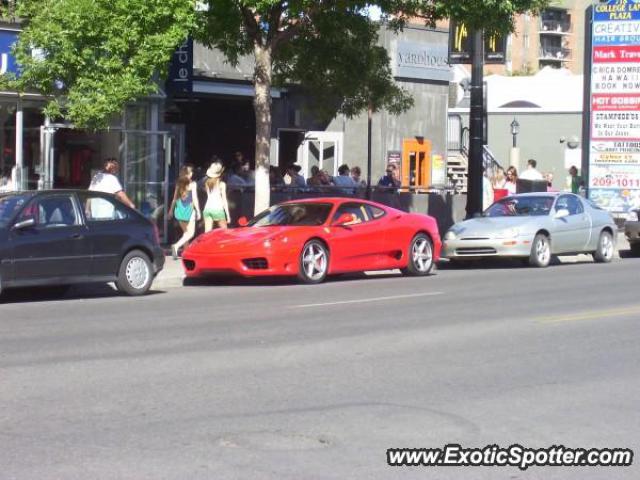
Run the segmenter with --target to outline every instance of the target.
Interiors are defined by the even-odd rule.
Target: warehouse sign
[[[451,69],[448,63],[447,48],[446,44],[408,42],[404,41],[398,41],[395,45],[395,49],[394,76],[398,78],[420,79],[425,80],[449,81],[453,79]]]
[[[589,157],[589,197],[602,207],[614,213],[623,214],[634,208],[640,207],[640,0],[612,0],[593,6],[590,107],[591,123]]]

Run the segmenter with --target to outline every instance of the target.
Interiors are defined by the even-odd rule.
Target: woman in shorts
[[[206,173],[208,178],[205,182],[205,186],[207,194],[207,201],[203,211],[203,215],[205,226],[205,232],[211,231],[216,223],[221,228],[226,228],[230,219],[229,209],[227,199],[225,182],[220,179],[224,169],[221,163],[215,162],[209,168]]]

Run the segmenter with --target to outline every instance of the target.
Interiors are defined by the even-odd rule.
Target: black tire
[[[303,247],[300,253],[299,261],[298,278],[303,282],[309,284],[315,284],[320,283],[325,280],[329,269],[329,252],[325,244],[318,240],[309,240]]]
[[[418,233],[413,238],[409,246],[407,254],[407,259],[408,263],[406,268],[401,269],[402,273],[409,276],[427,276],[432,270],[434,265],[433,256],[433,244],[429,236],[423,233]]]
[[[615,248],[613,244],[613,236],[607,231],[602,231],[598,240],[597,250],[593,254],[594,261],[597,263],[610,263],[613,258]]]
[[[148,256],[143,252],[139,250],[133,250],[126,255],[123,259],[120,266],[116,283],[118,290],[132,296],[137,296],[146,294],[149,290],[154,279],[153,268]]]
[[[635,256],[640,256],[640,243],[633,243],[631,244],[630,245],[630,250],[632,255]]]
[[[544,268],[548,267],[551,261],[552,254],[551,253],[551,246],[550,239],[545,234],[539,233],[535,237],[532,243],[532,247],[529,259],[529,265],[538,268]]]

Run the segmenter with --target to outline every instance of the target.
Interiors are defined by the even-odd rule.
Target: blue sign
[[[16,74],[18,73],[17,63],[12,53],[12,47],[17,41],[19,32],[14,30],[0,30],[0,75],[3,75],[8,72]]]
[[[611,0],[608,2],[594,5],[594,15],[593,19],[597,22],[602,21],[606,22],[611,21],[640,20],[640,0]]]
[[[169,69],[168,77],[166,83],[166,89],[168,93],[178,94],[183,93],[191,93],[193,85],[193,39],[189,38],[182,44],[178,47],[174,53]]]

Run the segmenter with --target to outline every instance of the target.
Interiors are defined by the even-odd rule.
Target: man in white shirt
[[[124,191],[122,186],[117,176],[119,169],[119,162],[114,158],[108,158],[103,165],[103,170],[97,173],[93,178],[90,185],[89,190],[94,191],[108,193],[112,194],[117,197],[120,201],[131,208],[135,208],[135,206]]]
[[[536,169],[538,163],[533,159],[529,159],[527,163],[527,168],[519,177],[519,179],[524,180],[544,180],[544,176]]]

